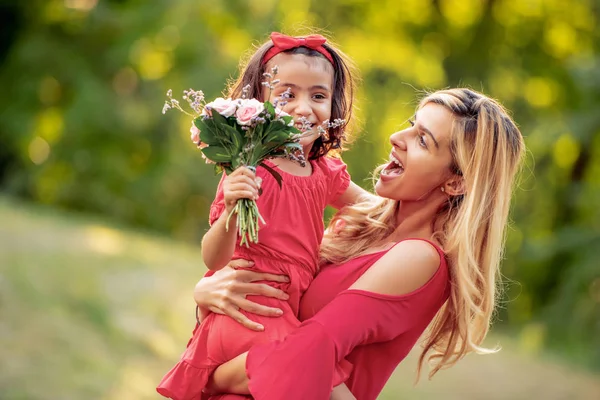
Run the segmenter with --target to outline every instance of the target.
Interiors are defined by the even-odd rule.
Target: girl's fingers
[[[238,302],[239,308],[247,312],[263,316],[272,317],[276,317],[280,316],[284,313],[281,309],[265,306],[246,299],[244,299]]]
[[[226,200],[236,200],[244,198],[247,199],[256,199],[258,196],[257,192],[246,190],[244,191],[236,191],[234,195],[228,196],[225,197]]]
[[[238,183],[233,183],[229,185],[228,186],[226,191],[229,192],[241,190],[248,190],[258,192],[258,190],[255,186],[250,184],[246,182],[240,182]]]
[[[224,191],[227,187],[228,190],[233,190],[234,187],[241,187],[245,186],[251,188],[258,191],[259,187],[255,181],[247,177],[243,177],[242,179],[232,179],[232,180],[228,182],[226,187],[224,185]]]
[[[246,176],[252,179],[254,179],[256,174],[246,167],[240,167],[235,170],[234,170],[232,174],[228,175],[231,177],[235,176],[242,175]]]

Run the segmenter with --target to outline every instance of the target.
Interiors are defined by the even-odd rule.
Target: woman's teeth
[[[390,156],[391,161],[390,162],[384,169],[381,173],[384,175],[389,176],[397,176],[401,175],[404,171],[403,164],[393,155]]]

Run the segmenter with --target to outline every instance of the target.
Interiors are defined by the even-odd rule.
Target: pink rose
[[[236,112],[237,122],[241,125],[250,125],[252,119],[258,116],[264,109],[264,105],[259,101],[255,99],[249,99],[247,100],[243,100],[240,105]]]
[[[224,117],[229,117],[233,115],[236,111],[237,105],[234,101],[230,99],[217,98],[213,102],[206,104],[204,110],[208,115],[212,115],[210,110],[214,110]]]
[[[191,137],[191,141],[195,144],[199,144],[200,142],[200,131],[192,122],[192,125],[190,129]]]
[[[202,142],[200,138],[200,131],[192,122],[192,125],[190,129],[191,137],[191,141],[200,149],[202,149],[208,146],[207,144]],[[203,156],[204,158],[204,154],[202,154]]]

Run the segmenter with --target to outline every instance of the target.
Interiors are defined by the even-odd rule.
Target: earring
[[[445,192],[445,190],[443,186],[441,188],[442,193],[443,192]]]

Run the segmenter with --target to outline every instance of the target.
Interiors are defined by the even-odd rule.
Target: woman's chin
[[[375,185],[374,190],[376,195],[387,198],[386,193],[386,189],[385,191],[384,185],[381,180],[381,178],[379,178]]]

